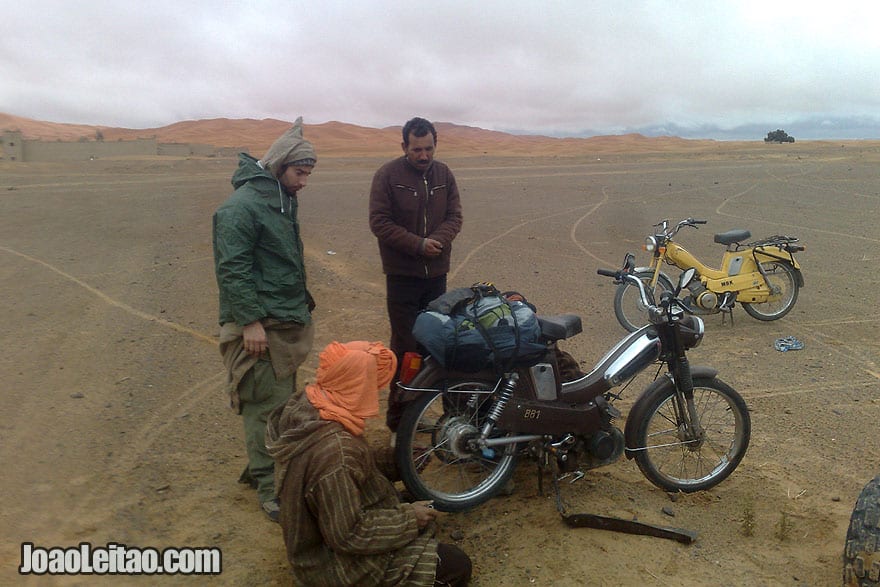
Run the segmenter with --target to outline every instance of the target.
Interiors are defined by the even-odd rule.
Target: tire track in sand
[[[876,379],[880,379],[880,370],[872,359],[863,357],[857,344],[846,343],[836,339],[826,332],[820,332],[806,326],[817,326],[821,324],[817,322],[799,328],[796,324],[793,328],[801,332],[801,336],[823,346],[827,351],[837,354],[854,363],[856,369]],[[725,199],[716,209],[716,213],[720,215],[745,220],[769,223],[767,220],[721,211],[729,204],[733,203],[739,198],[755,190],[759,184],[754,184],[744,190]],[[880,243],[878,239],[823,229],[815,228],[791,223],[773,222],[773,224],[806,231],[810,231],[840,237],[847,237],[869,242]],[[822,321],[821,326],[832,326],[862,322],[854,319],[845,319],[836,321]],[[778,181],[789,182],[789,178],[772,177]],[[773,389],[766,392],[773,395]],[[833,340],[833,344],[828,343]]]
[[[226,374],[224,370],[197,383],[193,386],[175,395],[175,401],[162,402],[157,409],[146,410],[137,416],[138,425],[129,430],[129,436],[125,444],[117,444],[113,459],[113,470],[116,475],[129,473],[142,463],[143,459],[156,443],[171,427],[180,425],[180,416],[192,410],[207,397],[216,394]],[[65,529],[74,534],[86,531],[88,526],[113,516],[118,510],[135,504],[142,497],[137,491],[129,495],[129,488],[96,480],[87,487],[88,491],[71,502]],[[157,316],[139,310],[104,293],[82,280],[45,261],[5,246],[0,246],[0,250],[40,266],[62,277],[66,280],[84,289],[108,305],[144,320],[215,346],[219,344],[217,338]],[[125,417],[134,417],[131,413]]]
[[[47,262],[13,249],[0,245],[0,250],[19,257],[31,262],[42,266],[83,288],[109,305],[123,310],[128,313],[143,319],[191,336],[197,339],[218,346],[218,340],[214,337],[184,326],[163,318],[143,312],[111,297],[74,276]]]
[[[193,410],[211,396],[216,395],[222,386],[227,371],[223,370],[174,395],[175,401],[162,403],[158,408],[147,411],[138,418],[139,425],[132,429],[125,445],[117,445],[114,458],[114,474],[126,476],[142,464],[157,442],[173,428],[180,425],[180,418]],[[103,483],[96,480],[95,487],[89,487],[89,491],[72,502],[69,508],[65,528],[72,536],[89,532],[91,527],[115,516],[119,510],[136,505],[144,497],[138,492],[130,492],[130,488],[111,483]],[[217,338],[157,316],[146,313],[111,297],[80,279],[43,260],[10,248],[0,245],[0,250],[46,268],[87,291],[105,303],[144,320],[192,337],[215,346],[220,345]],[[298,371],[314,374],[314,369],[303,365]],[[108,508],[107,504],[113,504],[114,508]],[[348,313],[342,312],[339,319]]]
[[[492,237],[484,241],[469,251],[465,257],[449,274],[449,279],[454,280],[460,270],[476,255],[482,250],[494,242],[520,229],[525,226],[541,221],[558,216],[571,214],[574,211],[589,208],[589,210],[578,219],[573,226],[570,232],[572,241],[585,253],[601,263],[607,264],[607,261],[601,259],[592,253],[578,242],[575,237],[575,232],[579,224],[607,202],[608,198],[605,188],[602,188],[603,197],[600,202],[593,204],[588,204],[553,213],[523,221]]]
[[[725,199],[715,210],[716,214],[727,217],[773,225],[796,229],[839,237],[848,238],[874,243],[880,243],[880,239],[829,230],[790,223],[775,221],[771,221],[758,217],[752,217],[740,214],[736,214],[722,211],[727,205],[732,203],[739,198],[755,190],[759,184],[754,184],[748,188]]]

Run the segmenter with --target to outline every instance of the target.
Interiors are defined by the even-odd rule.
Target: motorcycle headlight
[[[645,238],[644,249],[649,252],[652,252],[656,250],[657,244],[656,238],[654,236],[650,236]]]
[[[702,340],[704,333],[704,324],[701,317],[690,315],[683,318],[680,323],[680,327],[681,339],[686,349],[696,348]]]

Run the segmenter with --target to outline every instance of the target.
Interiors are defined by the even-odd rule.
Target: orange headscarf
[[[366,418],[378,416],[379,410],[378,390],[389,384],[396,369],[397,360],[394,354],[380,343],[359,341],[341,343],[333,341],[320,354],[316,383],[307,385],[305,391],[310,402],[318,411],[322,419],[340,422],[352,435],[359,436],[364,433]]]

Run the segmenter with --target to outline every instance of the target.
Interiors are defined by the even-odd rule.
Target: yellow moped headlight
[[[657,242],[655,236],[646,237],[645,242],[643,246],[644,250],[648,252],[653,252],[657,246]]]

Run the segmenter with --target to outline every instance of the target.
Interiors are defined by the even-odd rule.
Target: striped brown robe
[[[412,506],[401,502],[390,478],[397,477],[391,448],[371,449],[363,437],[353,436],[338,423],[322,420],[303,394],[299,394],[269,416],[267,447],[276,462],[276,488],[281,504],[281,524],[289,560],[296,585],[313,587],[350,585],[377,586],[433,586],[437,562],[437,543],[433,538],[436,528],[433,523],[420,531]]]

